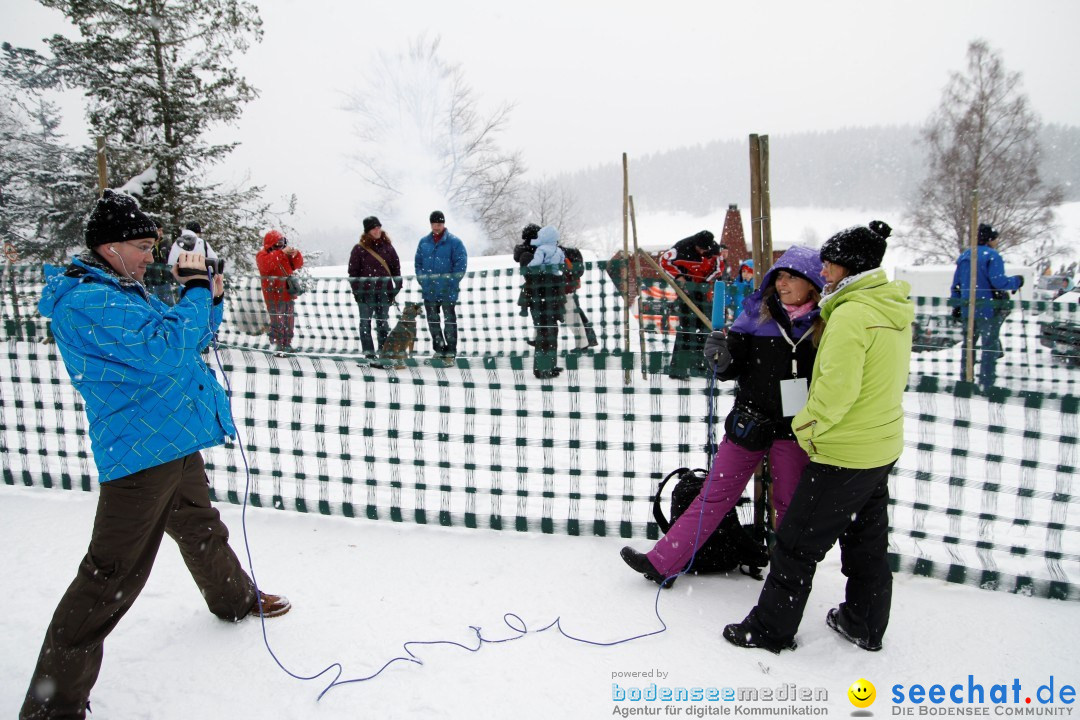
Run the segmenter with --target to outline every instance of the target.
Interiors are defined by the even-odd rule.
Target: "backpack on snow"
[[[743,573],[760,580],[762,576],[760,570],[768,565],[769,557],[764,541],[755,540],[740,521],[735,506],[724,517],[715,531],[695,553],[690,570],[695,573],[715,573],[728,572],[737,568]],[[707,472],[702,469],[679,468],[668,474],[659,484],[653,502],[653,515],[662,533],[667,533],[674,521],[678,519],[700,493],[707,479]],[[670,522],[664,515],[661,505],[662,491],[670,479],[678,476],[672,490]]]

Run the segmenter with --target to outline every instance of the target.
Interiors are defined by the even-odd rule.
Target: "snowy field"
[[[470,653],[455,646],[410,646],[423,665],[399,662],[370,682],[339,685],[317,700],[337,670],[309,682],[295,680],[278,667],[264,646],[259,622],[249,618],[236,626],[219,621],[207,612],[174,546],[167,538],[143,595],[107,643],[103,669],[92,696],[93,720],[120,718],[344,719],[361,718],[607,718],[619,707],[679,708],[681,717],[726,707],[762,708],[792,705],[779,702],[614,702],[612,686],[778,688],[790,684],[827,691],[828,701],[796,704],[837,718],[852,714],[846,688],[863,677],[876,685],[880,699],[869,709],[878,717],[889,716],[892,685],[966,683],[969,673],[986,688],[1018,679],[1028,695],[1054,677],[1055,687],[1080,684],[1080,663],[1074,650],[1080,638],[1076,604],[985,591],[897,574],[892,620],[884,651],[872,655],[847,644],[824,625],[824,614],[842,598],[843,582],[835,550],[821,565],[799,637],[800,649],[780,655],[733,648],[719,637],[724,624],[741,619],[756,599],[761,583],[741,575],[681,578],[655,605],[667,630],[629,643],[607,647],[575,642],[548,629]],[[623,541],[398,525],[248,509],[247,523],[257,581],[270,592],[285,592],[295,604],[291,614],[266,623],[266,637],[280,661],[294,674],[310,676],[340,662],[342,681],[369,676],[401,652],[406,641],[451,641],[477,647],[476,625],[491,642],[519,636],[502,622],[505,613],[514,613],[533,631],[559,620],[566,634],[603,644],[664,629],[654,613],[656,587],[625,567],[617,555]],[[0,574],[10,580],[0,627],[7,648],[0,658],[0,706],[10,718],[19,706],[49,617],[86,547],[95,506],[94,494],[2,488],[5,523],[0,524]],[[244,554],[240,507],[220,504],[238,554]],[[663,678],[613,678],[614,673],[659,671]]]

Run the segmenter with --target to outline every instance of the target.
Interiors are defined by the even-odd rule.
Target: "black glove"
[[[706,359],[713,367],[715,372],[722,372],[727,369],[731,362],[732,358],[728,349],[726,335],[723,330],[713,330],[706,340],[704,348],[704,354]]]
[[[1024,277],[1021,275],[1017,275],[1019,276],[1015,276],[1019,279],[1019,285],[1017,289],[1022,288],[1024,284]]]

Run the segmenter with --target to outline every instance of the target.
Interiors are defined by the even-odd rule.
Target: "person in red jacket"
[[[266,233],[263,240],[264,248],[256,254],[256,261],[262,280],[263,295],[271,320],[269,336],[271,343],[276,346],[278,354],[291,351],[294,331],[294,298],[289,292],[287,286],[287,278],[303,266],[303,256],[299,250],[289,245],[286,237],[279,231],[275,229]]]
[[[722,255],[725,246],[716,242],[712,233],[706,229],[681,240],[660,256],[659,264],[680,286],[691,301],[707,315],[711,312],[708,296],[713,282],[723,274],[724,266]],[[708,335],[708,328],[684,302],[680,301],[678,331],[673,345],[669,375],[673,379],[686,379],[692,374],[703,375],[708,369],[702,354],[705,339]]]

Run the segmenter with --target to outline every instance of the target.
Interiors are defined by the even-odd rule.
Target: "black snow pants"
[[[746,619],[755,631],[779,643],[785,643],[793,639],[799,627],[811,589],[816,567],[838,539],[841,547],[841,569],[847,579],[845,603],[841,607],[847,628],[872,643],[880,643],[889,621],[892,590],[892,576],[887,557],[888,533],[888,478],[894,463],[872,469],[850,469],[810,462],[803,472],[788,510],[778,531],[768,574],[757,604]]]

